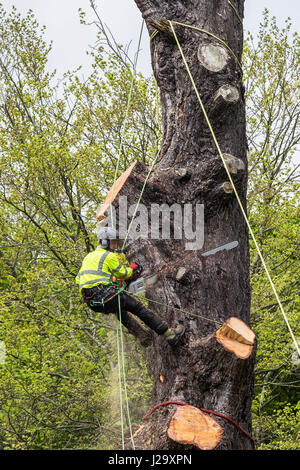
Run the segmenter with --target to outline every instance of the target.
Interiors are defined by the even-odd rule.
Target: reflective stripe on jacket
[[[114,276],[118,279],[124,280],[130,278],[133,273],[132,269],[121,264],[117,254],[98,247],[96,250],[90,253],[84,258],[79,272],[76,278],[76,282],[79,286],[80,292],[84,287],[88,288],[93,287],[99,284],[107,285],[112,281]]]

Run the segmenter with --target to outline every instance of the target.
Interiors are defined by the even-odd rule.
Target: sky
[[[0,0],[0,4],[8,11],[14,5],[20,13],[24,13],[29,9],[33,10],[40,25],[46,25],[46,42],[53,40],[53,47],[49,57],[48,67],[51,72],[55,68],[59,79],[65,71],[73,70],[82,64],[83,68],[81,72],[84,77],[89,75],[91,60],[85,53],[95,44],[97,29],[95,25],[87,26],[80,24],[78,11],[79,7],[86,11],[88,20],[92,21],[96,19],[91,9],[89,0]],[[119,44],[127,44],[132,41],[130,49],[133,57],[136,50],[142,21],[141,15],[134,0],[96,0],[98,12],[103,22],[109,26]],[[287,17],[291,17],[293,24],[293,29],[299,32],[300,28],[300,0],[245,0],[245,14],[244,27],[245,31],[250,31],[255,35],[258,30],[264,8],[268,8],[272,16],[276,16],[279,24],[283,26]],[[145,27],[138,62],[138,70],[148,76],[152,73],[150,57],[148,32]]]

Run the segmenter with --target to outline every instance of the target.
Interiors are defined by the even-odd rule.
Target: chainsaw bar
[[[216,248],[208,251],[204,253],[201,254],[201,256],[209,256],[214,254],[218,252],[218,251],[229,250],[230,250],[238,246],[238,241],[234,241]]]

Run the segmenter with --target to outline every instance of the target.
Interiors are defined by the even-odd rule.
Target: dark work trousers
[[[119,311],[121,311],[121,321],[124,326],[127,327],[128,316],[127,311],[135,315],[150,328],[155,331],[158,335],[162,335],[168,328],[168,325],[147,308],[139,301],[123,292],[109,300],[102,305],[101,301],[102,299],[101,290],[96,287],[90,289],[86,289],[88,295],[86,296],[85,300],[87,304],[93,311],[107,314],[112,313],[116,314],[119,319]],[[120,309],[119,306],[118,296],[120,299]]]

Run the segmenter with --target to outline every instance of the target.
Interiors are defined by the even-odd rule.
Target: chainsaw
[[[139,264],[138,267],[135,271],[133,276],[129,280],[125,282],[125,289],[130,293],[134,295],[137,295],[145,292],[146,288],[151,286],[155,284],[158,278],[157,274],[151,275],[144,277],[140,277],[143,270],[143,267]]]

